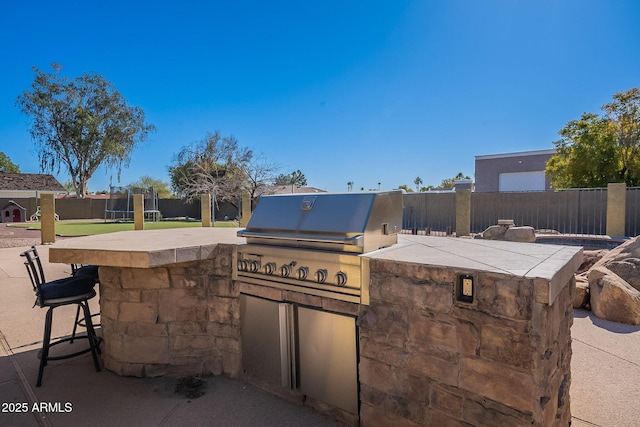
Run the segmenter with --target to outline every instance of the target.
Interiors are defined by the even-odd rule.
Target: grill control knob
[[[238,270],[241,271],[248,271],[248,261],[243,259],[238,261]]]
[[[273,274],[276,268],[276,264],[272,262],[268,262],[270,263],[265,264],[264,269],[266,274],[271,275]]]
[[[304,280],[307,278],[309,271],[307,267],[299,267],[297,270],[297,275],[299,280]]]
[[[287,264],[285,264],[280,267],[280,273],[282,277],[288,277],[291,273],[292,269],[291,265]]]
[[[249,267],[250,271],[254,273],[258,272],[260,265],[259,261],[253,260],[251,262],[250,260]]]
[[[347,281],[347,276],[345,272],[339,271],[340,272],[336,273],[336,284],[339,286],[343,286],[345,285]]]
[[[323,283],[326,281],[327,275],[327,270],[325,269],[320,269],[316,271],[315,276],[317,282],[319,283]]]

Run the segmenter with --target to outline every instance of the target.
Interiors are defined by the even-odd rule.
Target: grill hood
[[[261,197],[246,228],[238,232],[238,236],[246,238],[248,243],[333,250],[348,252],[365,253],[397,243],[397,234],[401,231],[402,221],[402,191],[384,192],[296,194],[265,196]]]

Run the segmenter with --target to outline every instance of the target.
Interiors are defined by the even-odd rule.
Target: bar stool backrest
[[[24,263],[27,269],[32,285],[34,291],[36,295],[36,303],[33,305],[39,305],[40,307],[44,307],[42,298],[41,297],[41,287],[46,281],[40,257],[35,246],[20,254],[22,256],[26,258]]]

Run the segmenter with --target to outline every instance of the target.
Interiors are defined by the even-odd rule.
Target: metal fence
[[[455,211],[455,192],[414,193],[407,193],[403,195],[403,229],[417,232],[421,231],[432,232],[445,232],[455,230],[455,224],[456,220]]]
[[[511,219],[519,226],[532,226],[539,232],[558,232],[564,234],[595,235],[606,235],[607,211],[607,188],[597,188],[593,189],[573,189],[554,191],[526,192],[471,192],[471,233],[480,233],[490,226],[497,224],[499,219]],[[455,206],[455,192],[435,193],[404,193],[403,229],[420,233],[424,230],[446,232],[455,230],[456,215]],[[627,188],[626,203],[625,235],[631,237],[640,235],[640,187]]]
[[[640,187],[631,187],[627,188],[626,197],[626,207],[625,230],[625,235],[631,237],[636,236],[640,234]]]
[[[599,235],[606,235],[606,218],[607,188],[598,188],[594,189],[573,189],[557,191],[481,193],[472,193],[471,198],[471,233],[480,233],[489,226],[497,224],[499,219],[513,219],[518,226],[531,226],[540,231],[552,231],[564,234]]]

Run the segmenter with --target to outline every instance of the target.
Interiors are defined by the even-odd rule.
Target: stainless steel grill
[[[392,192],[266,196],[261,198],[245,230],[238,231],[238,235],[247,239],[247,244],[237,246],[233,278],[239,282],[293,291],[365,305],[369,305],[369,277],[368,258],[361,255],[396,243],[402,220],[402,204],[401,191]],[[303,394],[353,414],[359,414],[357,354],[357,330],[356,317],[350,314],[335,313],[289,301],[286,297],[275,300],[252,294],[251,288],[240,294],[242,357],[244,374],[260,383],[294,389]]]
[[[245,237],[248,244],[238,246],[234,271],[234,279],[260,285],[274,287],[364,304],[369,304],[368,286],[369,282],[368,260],[358,255],[395,244],[402,225],[402,196],[400,190],[392,192],[299,194],[267,196],[261,198],[246,228],[238,232],[238,236]]]

